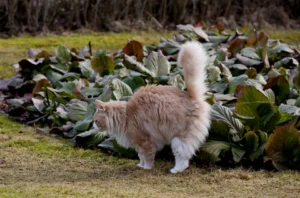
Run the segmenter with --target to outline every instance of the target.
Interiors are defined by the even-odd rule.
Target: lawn
[[[78,148],[74,148],[72,144],[66,140],[53,137],[38,133],[32,128],[19,124],[0,115],[0,197],[135,197],[300,197],[300,173],[295,171],[275,172],[246,170],[241,168],[233,169],[221,169],[217,167],[204,168],[193,165],[183,173],[175,175],[168,174],[169,169],[173,166],[173,162],[158,160],[153,170],[140,170],[136,165],[139,161],[108,156],[96,150],[85,150]],[[11,76],[14,72],[10,65],[25,57],[28,48],[33,47],[53,51],[57,45],[64,44],[69,47],[82,47],[91,40],[94,49],[106,48],[110,51],[120,48],[126,43],[128,38],[136,39],[144,43],[158,43],[161,36],[172,37],[169,33],[164,34],[137,32],[138,33],[104,34],[75,35],[61,36],[33,37],[22,37],[0,40],[0,78]],[[299,44],[300,38],[300,32],[294,31],[287,32],[271,32],[271,36],[285,40],[292,44]]]
[[[151,170],[141,170],[135,166],[138,160],[121,159],[105,155],[98,151],[75,148],[68,141],[36,133],[34,129],[29,127],[18,124],[0,115],[0,197],[122,197],[286,197],[299,197],[300,173],[292,171],[276,172],[244,170],[240,168],[232,170],[224,170],[215,167],[203,168],[193,165],[183,173],[175,175],[170,175],[168,171],[174,163],[165,161],[157,161],[155,169]]]

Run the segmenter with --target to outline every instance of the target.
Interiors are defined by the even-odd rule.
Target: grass
[[[22,125],[0,115],[0,197],[105,197],[300,197],[300,173],[295,171],[275,172],[246,170],[242,169],[223,170],[216,167],[202,168],[193,165],[183,173],[175,175],[168,174],[169,169],[173,166],[173,162],[163,161],[156,161],[156,167],[152,170],[142,170],[136,167],[137,160],[123,159],[106,155],[96,150],[86,150],[74,147],[69,141],[37,133],[34,128]],[[161,34],[138,32],[137,33],[105,34],[93,34],[83,35],[75,34],[64,36],[30,37],[26,36],[0,40],[0,78],[7,77],[15,74],[10,65],[25,57],[28,48],[38,48],[52,51],[60,44],[64,44],[68,47],[82,47],[90,41],[93,43],[93,49],[102,49],[115,50],[125,45],[127,38],[136,39],[144,43],[158,43]],[[286,40],[291,44],[295,44],[300,41],[300,32],[291,31],[287,32],[271,32],[271,37]],[[163,37],[172,37],[167,32]]]
[[[0,197],[122,197],[286,197],[299,197],[300,173],[292,171],[278,172],[256,171],[239,169],[229,170],[223,170],[215,167],[207,168],[200,168],[193,165],[183,173],[175,175],[169,174],[168,170],[172,167],[173,163],[165,161],[157,161],[155,169],[151,170],[142,170],[136,167],[137,160],[121,159],[111,156],[107,156],[96,150],[86,150],[75,148],[68,141],[36,133],[33,128],[18,124],[1,115],[0,117]]]

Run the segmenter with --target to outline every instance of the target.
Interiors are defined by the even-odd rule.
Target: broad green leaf
[[[164,56],[160,50],[158,52],[158,68],[157,75],[160,76],[169,75],[171,67],[170,63],[169,62],[165,56]]]
[[[274,123],[275,123],[280,119],[280,115],[278,111],[276,106],[272,105],[269,100],[263,93],[252,86],[246,86],[242,91],[238,98],[236,105],[236,112],[239,116],[239,117],[243,116],[248,117],[252,117],[255,119],[249,120],[248,119],[247,124],[253,129],[257,128],[258,127],[262,127],[263,131],[265,129],[273,129],[271,128],[267,128],[271,126],[272,124],[274,128]]]
[[[284,112],[289,114],[293,116],[300,116],[300,108],[296,106],[292,105],[290,105],[280,104],[278,108],[278,109],[280,112]]]
[[[247,57],[240,54],[237,54],[236,56],[240,63],[249,67],[254,67],[259,66],[264,63],[263,62],[263,61],[258,60]]]
[[[69,63],[71,60],[71,55],[70,50],[65,47],[66,46],[61,45],[57,48],[56,52],[56,56],[59,62],[65,64]]]
[[[216,58],[216,60],[220,61],[221,62],[226,60],[226,52],[224,50],[220,50],[217,55]],[[216,62],[214,63],[217,64]]]
[[[221,43],[225,43],[228,39],[228,37],[226,36],[208,36],[209,41],[215,44]]]
[[[58,63],[56,64],[50,64],[49,67],[55,71],[60,73],[62,74],[66,74],[68,70],[68,68],[66,64]]]
[[[197,36],[202,39],[208,42],[209,42],[209,40],[208,36],[204,31],[202,28],[203,27],[193,27],[193,29]]]
[[[63,75],[59,74],[61,73],[55,72],[54,71],[49,69],[49,70],[46,71],[46,76],[49,81],[54,85],[61,79]]]
[[[249,77],[245,74],[235,77],[232,77],[229,81],[229,89],[228,93],[230,94],[234,93],[237,86],[240,85],[247,85],[246,81],[247,81]]]
[[[44,75],[42,74],[38,74],[33,77],[33,81],[37,83],[39,81],[43,79],[47,79],[48,78]]]
[[[135,60],[129,56],[125,55],[124,54],[124,59],[123,63],[126,67],[126,68],[139,72],[143,74],[145,74],[152,77],[155,77],[155,73],[152,72],[148,69],[141,63]]]
[[[168,81],[168,84],[178,88],[178,89],[183,90],[185,89],[185,83],[181,76],[182,75],[176,74],[178,75],[172,76],[170,77]]]
[[[168,75],[170,71],[171,66],[167,59],[166,58],[162,53],[160,50],[158,52],[152,51],[150,55],[148,57],[145,65],[148,70],[156,76]]]
[[[259,138],[259,145],[258,149],[254,152],[252,152],[249,156],[250,160],[254,161],[256,159],[260,157],[263,157],[264,152],[266,143],[267,143],[268,138],[268,134],[265,132],[259,130],[258,129],[257,134]]]
[[[220,119],[216,119],[212,118],[211,124],[209,132],[209,139],[212,140],[222,140],[226,141],[229,140],[230,136],[230,131],[229,124],[226,122]]]
[[[242,28],[242,32],[245,36],[249,36],[255,32],[254,28],[250,26],[245,26]]]
[[[237,119],[233,117],[233,113],[231,112],[229,108],[226,107],[219,104],[220,103],[216,103],[212,106],[211,119],[214,120],[219,120],[227,123],[228,125],[231,129],[231,133],[234,134],[243,134],[244,128],[243,124]]]
[[[68,105],[69,109],[68,114],[68,118],[72,121],[76,121],[83,120],[84,118],[85,113],[86,115],[88,104],[86,102],[77,100],[78,99],[72,99]]]
[[[113,95],[112,89],[109,87],[111,86],[105,85],[104,89],[103,87],[103,91],[102,93],[97,99],[102,101],[104,102],[108,102],[112,97],[112,93]]]
[[[246,151],[250,154],[256,151],[257,151],[257,150],[259,146],[259,138],[256,134],[255,132],[251,131],[247,132],[244,136],[245,140],[245,147]]]
[[[161,42],[158,46],[158,48],[162,49],[163,51],[164,52],[169,55],[174,54],[178,52],[180,48],[180,44],[174,40],[172,39],[167,39],[161,38]]]
[[[90,60],[86,60],[84,61],[80,61],[79,63],[79,67],[83,76],[88,79],[92,78],[96,76],[96,72],[93,69],[91,65],[91,61]]]
[[[255,48],[245,47],[247,48],[243,48],[240,52],[240,53],[242,56],[250,58],[256,60],[261,61],[261,59],[256,52]]]
[[[245,150],[242,149],[237,147],[232,147],[231,149],[233,157],[233,160],[237,163],[239,163],[240,162],[242,158],[245,154],[246,153]]]
[[[103,141],[108,137],[108,135],[106,131],[101,132],[100,133],[98,129],[91,129],[91,130],[78,134],[75,138],[76,144],[85,148],[93,147],[99,144]]]
[[[288,57],[284,58],[281,60],[275,63],[274,66],[276,68],[284,67],[290,69],[294,68],[298,66],[299,66],[299,62],[295,59],[291,57]]]
[[[219,63],[219,67],[223,76],[226,80],[229,80],[232,76],[232,74],[228,67],[221,63],[220,65]]]
[[[80,75],[76,73],[70,72],[65,74],[57,81],[64,81],[62,80],[72,81],[76,79],[79,79],[80,77]]]
[[[275,94],[276,102],[276,104],[280,104],[281,103],[286,99],[288,98],[290,89],[289,88],[289,83],[285,77],[281,75],[272,78],[268,80],[268,82],[264,87],[264,89],[269,89],[269,88],[273,90]]]
[[[272,89],[268,89],[264,91],[265,93],[265,94],[271,103],[274,104],[275,102],[275,94],[273,90]]]
[[[246,65],[241,64],[234,64],[230,66],[229,67],[229,68],[233,76],[236,76],[234,77],[244,74],[248,69],[248,67],[244,66]]]
[[[130,158],[133,158],[137,156],[137,154],[135,150],[130,148],[125,148],[119,145],[117,141],[115,140],[112,141],[114,150],[118,153],[118,155]]]
[[[300,135],[297,129],[292,126],[288,125],[284,125],[286,126],[282,126],[275,129],[273,134],[271,134],[267,143],[266,148],[266,152],[267,154],[273,161],[278,163],[283,162],[287,163],[291,162],[297,157],[295,151],[300,148]]]
[[[35,86],[32,92],[33,96],[34,95],[39,92],[42,91],[46,91],[46,87],[52,87],[52,84],[46,79],[42,79],[38,81]]]
[[[222,101],[224,103],[236,100],[236,97],[235,97],[230,94],[222,94],[216,93],[213,95],[215,100],[216,100],[216,102]]]
[[[228,51],[232,53],[234,55],[238,53],[243,47],[244,43],[243,40],[239,39],[241,38],[237,38],[235,39],[229,43]]]
[[[294,105],[298,107],[300,107],[300,97],[298,97]]]
[[[203,150],[217,157],[218,157],[221,152],[228,151],[231,147],[230,143],[229,142],[219,141],[210,140],[206,142],[201,148]]]
[[[16,99],[8,99],[7,102],[10,106],[17,107],[18,107],[22,106],[25,102],[25,100],[23,99],[18,99],[14,98]]]
[[[63,95],[69,97],[70,99],[74,98],[74,89],[76,85],[77,81],[70,81],[68,82],[61,82],[60,81],[59,86],[56,90],[56,92],[61,93],[63,93]]]
[[[271,53],[276,54],[283,52],[291,54],[294,53],[294,49],[293,51],[287,44],[281,43],[278,41],[276,46],[271,49]]]
[[[212,87],[210,89],[211,93],[212,92],[220,93],[221,94],[225,92],[226,89],[227,91],[228,83],[225,79],[222,80],[212,85]]]
[[[113,79],[112,82],[113,93],[116,99],[118,100],[122,97],[127,96],[132,96],[133,94],[133,93],[130,87],[126,84],[120,80],[118,79]]]
[[[127,78],[122,81],[131,87],[130,88],[134,91],[141,87],[145,85],[145,81],[142,77],[138,76],[131,76]]]
[[[257,73],[256,69],[252,68],[249,68],[246,72],[245,74],[248,75],[249,78],[254,79],[256,78],[257,74]]]
[[[80,132],[87,131],[89,128],[91,124],[91,121],[84,120],[80,120],[78,121],[77,121],[74,127],[74,129],[75,129]]]
[[[145,67],[152,73],[156,75],[154,76],[157,76],[158,66],[158,53],[154,51],[152,51],[149,55],[147,59],[146,60]]]
[[[102,76],[105,75],[112,73],[114,70],[114,59],[107,55],[105,50],[100,50],[98,51],[97,51],[94,57],[91,61],[92,68]]]
[[[214,83],[220,81],[221,79],[220,74],[221,76],[221,71],[218,67],[214,66],[208,66],[207,69],[207,78],[210,83]]]
[[[256,32],[252,32],[254,33],[251,33],[248,37],[246,46],[251,47],[255,47],[258,41],[257,37],[257,33]]]

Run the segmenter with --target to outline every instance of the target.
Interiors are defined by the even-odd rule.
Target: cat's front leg
[[[136,166],[138,166],[144,169],[152,169],[154,166],[154,162],[156,150],[155,144],[149,141],[144,141],[146,142],[142,142],[142,144],[140,144],[136,150],[137,150],[139,158],[140,158],[140,163]]]
[[[139,167],[142,168],[144,167],[144,158],[142,154],[138,153],[139,159],[140,159],[140,163],[136,165]]]

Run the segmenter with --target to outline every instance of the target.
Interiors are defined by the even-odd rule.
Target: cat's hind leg
[[[172,151],[175,157],[175,165],[170,171],[171,173],[175,173],[184,171],[189,165],[189,161],[193,155],[195,151],[195,150],[192,146],[188,144],[184,141],[179,138],[176,137],[172,139],[171,144]]]

